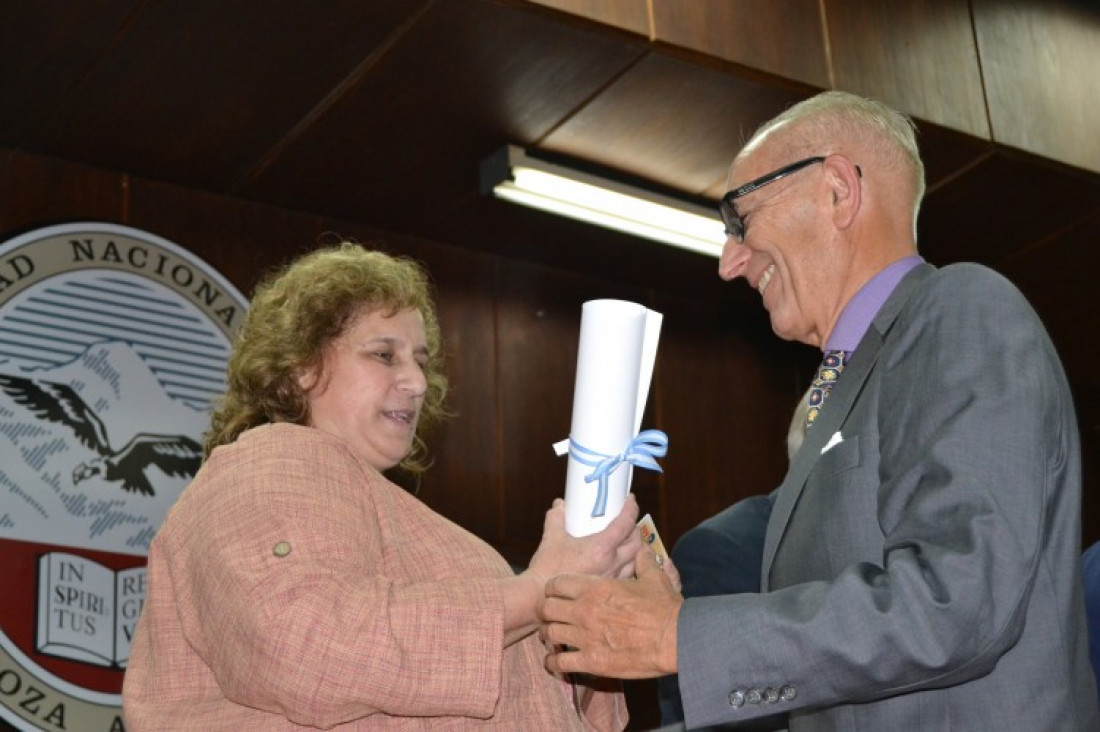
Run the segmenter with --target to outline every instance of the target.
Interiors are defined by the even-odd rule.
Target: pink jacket
[[[125,723],[132,731],[181,729],[286,730],[307,727],[350,729],[463,729],[482,726],[513,730],[623,729],[627,716],[621,693],[596,693],[583,721],[574,711],[565,686],[543,669],[544,649],[536,634],[502,650],[503,601],[494,579],[511,574],[508,564],[487,544],[436,513],[358,458],[343,440],[310,428],[279,423],[249,430],[233,444],[216,449],[168,515],[149,552],[147,601],[137,628],[123,690]]]

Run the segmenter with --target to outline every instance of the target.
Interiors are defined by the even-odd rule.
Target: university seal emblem
[[[74,223],[35,229],[0,243],[0,588],[0,725],[23,730],[123,730],[120,692],[133,632],[145,597],[145,561],[149,545],[166,512],[200,466],[202,437],[212,406],[224,389],[224,372],[232,337],[248,306],[242,295],[217,272],[176,244],[135,228],[103,223]]]

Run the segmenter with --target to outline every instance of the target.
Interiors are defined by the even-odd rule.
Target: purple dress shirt
[[[855,350],[873,319],[905,274],[924,261],[919,255],[913,255],[896,261],[884,268],[863,286],[852,298],[842,312],[823,350],[828,351],[843,350],[849,355]]]

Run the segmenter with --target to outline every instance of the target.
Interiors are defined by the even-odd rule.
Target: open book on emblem
[[[40,556],[38,564],[38,608],[36,650],[40,653],[106,667],[126,668],[133,636],[145,597],[146,567],[139,567],[116,571],[88,558],[64,552],[52,552]]]

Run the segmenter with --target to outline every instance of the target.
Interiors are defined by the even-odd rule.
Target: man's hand
[[[547,657],[546,666],[553,673],[580,672],[621,679],[651,678],[677,672],[676,624],[679,610],[683,600],[664,571],[658,565],[653,551],[645,546],[635,557],[636,579],[611,580],[579,575],[559,575],[546,583],[546,594],[537,611],[543,623],[540,637],[557,649]]]

